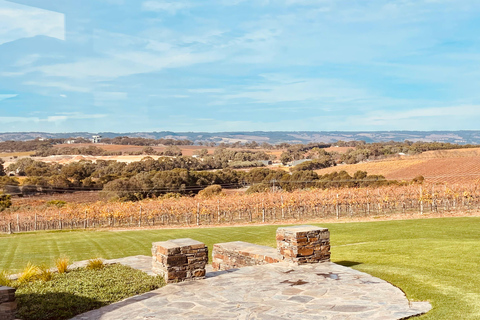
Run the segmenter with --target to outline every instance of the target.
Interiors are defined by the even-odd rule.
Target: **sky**
[[[480,115],[480,0],[174,0],[0,0],[0,132],[38,131],[51,132],[74,132],[199,131],[210,132],[233,131],[365,131],[394,130],[479,130]]]

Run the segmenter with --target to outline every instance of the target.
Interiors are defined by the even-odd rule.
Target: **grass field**
[[[330,229],[332,245],[332,261],[363,271],[386,280],[403,289],[411,300],[430,301],[435,309],[418,319],[480,319],[480,274],[478,270],[480,263],[480,218],[441,218],[435,219],[374,222],[321,224]],[[16,272],[29,261],[36,263],[48,263],[62,254],[68,255],[72,260],[82,260],[95,257],[114,258],[140,254],[150,255],[151,242],[177,238],[189,237],[206,243],[211,251],[213,243],[241,240],[275,247],[275,232],[278,226],[250,226],[242,227],[125,231],[103,231],[49,232],[7,235],[0,236],[0,269],[5,268]]]

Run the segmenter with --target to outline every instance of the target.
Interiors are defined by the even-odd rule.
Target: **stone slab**
[[[261,265],[271,263],[276,263],[282,261],[283,257],[274,248],[241,241],[235,241],[233,242],[214,244],[212,254],[212,263],[213,269],[217,271],[256,265]]]
[[[376,320],[403,319],[428,312],[432,308],[428,302],[409,302],[402,291],[387,282],[356,270],[329,262],[317,264],[298,265],[285,262],[217,272],[212,276],[207,274],[207,279],[168,285],[160,289],[76,316],[74,320],[98,319],[107,320],[172,319],[270,319],[327,320],[340,319],[359,320],[367,319]]]
[[[297,233],[302,232],[317,231],[321,232],[324,231],[328,231],[328,229],[310,225],[297,225],[299,226],[282,227],[277,229],[277,231],[282,231],[286,233]]]

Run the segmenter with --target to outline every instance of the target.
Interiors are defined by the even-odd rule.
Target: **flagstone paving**
[[[114,304],[76,316],[74,320],[93,319],[115,320],[140,319],[197,319],[201,320],[218,319],[333,319],[337,320],[358,319],[403,319],[428,312],[432,308],[428,302],[409,302],[402,291],[387,282],[364,273],[331,262],[303,265],[296,265],[282,262],[274,264],[255,266],[216,272],[209,272],[206,279],[172,284],[151,292],[130,298]],[[113,261],[148,270],[152,257],[136,256]]]

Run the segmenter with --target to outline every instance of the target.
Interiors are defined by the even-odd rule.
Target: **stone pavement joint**
[[[409,302],[401,290],[387,282],[356,270],[329,262],[299,265],[286,262],[248,267],[207,273],[206,279],[172,284],[148,293],[130,298],[114,304],[76,316],[73,320],[94,319],[112,320],[169,319],[197,319],[201,320],[216,319],[298,319],[347,320],[373,319],[378,320],[403,319],[428,312],[432,308],[429,302]],[[137,256],[114,260],[134,267],[144,263],[151,266],[151,257]]]

